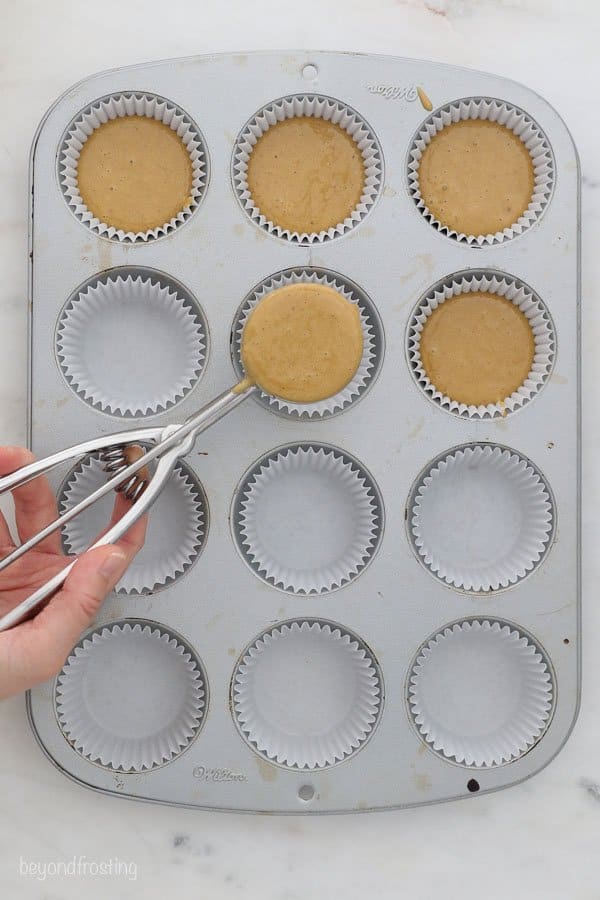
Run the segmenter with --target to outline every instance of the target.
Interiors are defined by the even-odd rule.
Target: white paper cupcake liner
[[[200,203],[205,193],[208,179],[208,156],[204,140],[198,127],[186,113],[170,101],[156,95],[147,93],[115,93],[95,102],[78,114],[67,130],[62,142],[58,158],[59,180],[66,201],[76,217],[94,233],[121,242],[144,242],[164,236],[188,220]],[[82,147],[93,131],[110,120],[133,115],[142,116],[163,122],[178,134],[188,151],[192,167],[192,184],[189,204],[168,222],[147,231],[128,232],[101,221],[86,206],[79,192],[77,176],[78,162]]]
[[[63,376],[78,396],[95,409],[113,416],[126,417],[152,416],[171,408],[189,394],[200,378],[206,362],[207,328],[201,309],[184,291],[177,291],[157,275],[128,273],[126,269],[84,284],[67,302],[59,317],[56,334],[56,354]]]
[[[513,105],[496,99],[484,97],[472,97],[457,100],[437,110],[426,119],[413,140],[408,156],[408,179],[409,191],[417,207],[429,223],[443,234],[470,245],[498,244],[523,233],[541,217],[551,198],[555,176],[555,165],[549,142],[542,130],[528,114]],[[431,212],[421,196],[419,184],[419,164],[425,149],[435,135],[449,125],[466,119],[482,119],[492,121],[506,126],[518,136],[527,148],[531,156],[534,172],[534,191],[527,210],[512,226],[500,231],[483,235],[469,235],[452,230],[439,221]]]
[[[242,736],[257,753],[282,766],[300,769],[316,769],[331,766],[349,757],[362,747],[377,725],[383,700],[383,685],[378,666],[371,651],[355,634],[334,623],[311,619],[284,622],[260,635],[238,660],[232,681],[232,703],[235,719]]]
[[[475,419],[503,417],[522,407],[537,395],[549,378],[554,364],[556,348],[555,330],[548,310],[539,297],[527,286],[514,277],[490,270],[472,271],[467,270],[448,277],[431,289],[419,302],[409,321],[407,332],[407,354],[411,370],[417,384],[440,407],[460,416]],[[421,336],[426,322],[435,309],[450,298],[469,292],[483,292],[497,295],[511,301],[528,319],[533,335],[535,347],[531,370],[521,386],[501,402],[484,405],[470,405],[454,400],[437,389],[430,380],[423,366],[420,351]]]
[[[162,589],[184,575],[199,556],[205,545],[208,528],[208,504],[202,487],[185,463],[180,462],[150,511],[145,543],[117,585],[116,592],[126,594],[146,594]],[[115,495],[109,494],[62,527],[64,548],[68,554],[78,554],[85,551],[98,533],[108,525]],[[90,457],[77,466],[68,476],[59,494],[59,508],[61,513],[71,508],[97,488],[106,482],[107,476],[98,457]]]
[[[149,622],[130,620],[99,627],[82,639],[72,652],[57,679],[55,699],[57,718],[66,739],[77,752],[94,763],[122,772],[142,772],[173,761],[193,740],[201,727],[206,712],[207,696],[206,681],[201,664],[191,649],[162,626]]]
[[[282,98],[263,107],[244,127],[236,142],[232,162],[232,178],[235,191],[242,208],[256,224],[268,233],[292,242],[303,244],[319,243],[341,236],[355,227],[365,218],[377,199],[383,182],[383,157],[376,137],[372,129],[357,112],[335,99],[315,94],[301,94]],[[254,147],[262,134],[278,122],[292,118],[304,116],[322,118],[340,126],[353,138],[361,151],[365,170],[364,188],[360,201],[349,217],[327,230],[309,233],[292,231],[281,227],[266,218],[254,204],[247,182],[248,161]]]
[[[553,681],[548,660],[533,640],[509,624],[485,620],[468,620],[448,626],[430,639],[420,650],[410,673],[408,685],[408,700],[413,721],[420,735],[439,755],[465,766],[482,767],[498,766],[513,761],[528,751],[543,735],[551,718],[554,700]]]
[[[409,534],[419,558],[426,568],[448,585],[470,592],[487,592],[506,588],[519,582],[540,565],[551,544],[555,522],[554,506],[550,490],[542,475],[531,462],[511,449],[485,444],[475,444],[453,450],[430,466],[419,476],[409,502]]]
[[[371,300],[358,286],[336,273],[310,267],[300,267],[282,271],[266,279],[256,286],[245,299],[237,313],[232,330],[232,358],[237,375],[242,378],[244,374],[241,356],[241,350],[243,331],[252,311],[266,295],[283,286],[300,283],[318,283],[334,289],[349,302],[358,305],[363,334],[363,354],[356,373],[348,384],[334,396],[312,403],[294,403],[259,391],[257,398],[264,406],[278,413],[295,418],[314,418],[331,416],[343,410],[364,395],[375,379],[383,360],[383,328],[378,314]]]
[[[234,498],[232,517],[236,541],[244,559],[258,576],[279,589],[298,594],[320,594],[334,591],[356,578],[375,555],[383,529],[383,505],[374,481],[361,465],[337,448],[316,444],[289,446],[264,457],[246,474]]]

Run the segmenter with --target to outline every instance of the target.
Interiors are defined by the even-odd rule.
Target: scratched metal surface
[[[234,312],[250,288],[268,275],[290,266],[315,265],[345,274],[370,295],[384,323],[386,352],[381,374],[365,399],[337,417],[315,422],[287,421],[249,401],[200,439],[187,460],[207,491],[211,524],[204,553],[188,574],[166,590],[146,596],[111,595],[97,619],[103,624],[125,616],[151,619],[177,631],[198,651],[208,677],[211,703],[200,736],[172,763],[143,774],[112,773],[73,752],[56,723],[53,681],[33,690],[28,700],[35,735],[52,761],[66,774],[92,788],[141,799],[209,808],[301,813],[378,809],[440,801],[468,795],[467,781],[474,776],[484,793],[532,776],[559,751],[570,731],[578,710],[580,625],[578,545],[579,446],[578,339],[579,323],[579,175],[576,151],[563,121],[542,98],[522,85],[475,71],[398,58],[319,52],[289,52],[196,57],[148,64],[92,76],[63,94],[41,123],[32,154],[30,432],[33,451],[43,455],[84,438],[122,428],[123,421],[94,411],[68,389],[53,352],[56,319],[67,297],[85,279],[118,265],[149,266],[180,279],[199,299],[209,323],[212,350],[205,375],[183,403],[147,423],[177,422],[233,381],[229,342]],[[241,560],[230,531],[229,512],[236,485],[247,468],[266,451],[291,441],[321,441],[341,447],[360,460],[375,477],[385,503],[385,533],[375,560],[358,579],[332,595],[301,597],[285,594],[261,582]],[[240,738],[229,710],[230,680],[237,656],[253,638],[272,623],[295,617],[324,617],[357,632],[374,651],[383,673],[386,698],[378,728],[361,751],[340,765],[313,772],[286,770],[258,757]],[[96,237],[70,213],[58,185],[56,155],[65,127],[79,110],[108,92],[153,91],[177,103],[200,125],[210,154],[211,177],[205,201],[187,224],[167,238],[144,245],[123,245]],[[378,135],[385,161],[385,186],[364,224],[340,239],[304,248],[267,236],[248,220],[236,200],[229,176],[235,135],[258,107],[282,95],[312,91],[338,98],[362,114]],[[540,395],[522,410],[500,421],[465,421],[439,410],[415,387],[405,359],[405,329],[418,297],[440,278],[468,267],[491,267],[519,277],[535,289],[551,311],[559,344],[553,376]],[[558,517],[554,543],[542,566],[512,589],[481,598],[453,591],[436,580],[415,560],[405,532],[405,504],[414,480],[426,463],[447,449],[469,441],[496,441],[530,457],[545,475],[553,491]],[[533,116],[550,139],[557,167],[555,192],[543,219],[526,234],[496,247],[470,248],[439,235],[420,215],[407,191],[406,156],[412,135],[427,115],[411,87],[422,85],[436,107],[463,96],[486,95],[512,102]],[[474,770],[444,760],[429,750],[410,725],[405,698],[407,670],[420,643],[445,624],[472,615],[504,618],[529,631],[548,651],[558,690],[552,721],[542,741],[516,762],[495,768]],[[316,790],[310,803],[298,798],[299,787],[308,783]],[[306,64],[318,66],[317,78],[307,82],[301,72]],[[228,770],[225,780],[211,770]]]

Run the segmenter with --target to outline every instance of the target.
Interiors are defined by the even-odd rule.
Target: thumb
[[[82,631],[90,624],[106,596],[115,586],[123,574],[128,564],[129,560],[125,551],[113,545],[107,545],[84,553],[76,562],[65,582],[63,587],[42,613],[48,613],[48,618],[56,618],[62,630],[71,629],[73,637],[77,639]]]
[[[83,631],[90,625],[107,594],[115,586],[127,567],[130,559],[124,551],[112,545],[107,545],[84,553],[76,562],[63,587],[37,616],[19,627],[19,638],[27,648],[26,656],[30,661],[30,682],[46,681],[59,670]]]

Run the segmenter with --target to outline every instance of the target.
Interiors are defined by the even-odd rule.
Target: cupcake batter
[[[423,367],[432,384],[441,392],[453,400],[470,405],[484,405],[502,402],[521,386],[531,370],[535,349],[533,333],[526,316],[509,300],[494,294],[474,292],[461,294],[440,304],[427,319],[421,336],[420,351]]]
[[[141,459],[145,454],[144,448],[137,444],[130,444],[124,448],[123,455],[128,466]],[[146,482],[147,484],[150,480],[150,472],[148,466],[143,466],[136,474],[138,479]]]
[[[358,205],[364,188],[365,175],[362,154],[352,137],[338,125],[320,118],[302,116],[284,120],[271,127],[259,138],[249,158],[247,177],[250,194],[255,205],[268,220],[284,229],[301,233],[317,233],[343,222]]]
[[[101,221],[125,231],[142,232],[161,226],[168,222],[189,204],[193,177],[189,154],[181,138],[167,124],[142,116],[127,116],[110,120],[94,131],[83,145],[78,163],[77,178],[79,191],[86,206]]]
[[[425,110],[430,111],[433,109],[433,105],[430,99],[421,86],[417,86],[417,93],[420,101],[422,105]]]
[[[429,210],[442,224],[455,231],[469,235],[483,235],[495,233],[513,225],[526,210],[532,198],[534,187],[534,171],[530,154],[520,138],[504,125],[485,120],[466,120],[451,124],[435,135],[423,153],[418,172],[420,193]]]
[[[336,394],[346,386],[356,373],[363,354],[363,334],[358,307],[344,298],[334,289],[324,285],[299,283],[277,289],[266,296],[255,308],[248,319],[244,329],[242,341],[242,360],[248,379],[262,388],[266,393],[297,403],[311,403],[328,398]]]

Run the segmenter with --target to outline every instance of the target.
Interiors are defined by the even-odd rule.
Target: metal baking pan
[[[580,689],[579,466],[579,168],[576,150],[563,120],[541,96],[516,82],[483,73],[429,62],[350,53],[294,51],[203,56],[144,64],[91,76],[68,90],[49,110],[36,133],[31,156],[29,435],[33,451],[45,455],[73,442],[135,423],[162,424],[180,420],[231,383],[236,374],[235,315],[264,281],[306,273],[337,279],[370,305],[377,365],[366,391],[334,415],[298,416],[251,399],[202,437],[153,513],[149,541],[129,578],[111,595],[58,678],[30,691],[27,702],[33,731],[50,760],[73,780],[99,791],[144,800],[209,809],[291,813],[347,812],[418,805],[489,792],[521,781],[542,769],[564,745],[577,715]],[[116,94],[155,95],[171,102],[197,126],[205,153],[204,181],[197,209],[169,232],[148,241],[96,233],[69,207],[61,180],[60,155],[70,124],[96,101]],[[292,95],[331,98],[356,112],[375,140],[381,166],[372,201],[354,226],[315,242],[271,234],[247,213],[233,163],[237,139],[258,109]],[[431,399],[412,371],[408,331],[417,303],[455,274],[509,276],[543,302],[554,331],[553,361],[542,390],[508,415],[464,415]],[[410,188],[410,149],[424,122],[446,105],[474,96],[508,104],[536,123],[550,146],[552,185],[540,215],[522,233],[497,241],[474,243],[440,232],[421,212]],[[118,275],[153,279],[180,296],[204,331],[202,373],[174,400],[144,416],[92,403],[70,385],[57,347],[58,321],[74,296]],[[425,566],[413,525],[419,489],[448,456],[465,464],[494,455],[518,463],[544,492],[547,530],[536,564],[497,588],[476,590],[455,576],[454,584]],[[156,367],[172,365],[168,313],[164,322],[164,347],[141,312],[115,330],[112,384],[132,393],[144,363],[146,338]],[[266,519],[275,558],[293,545],[301,563],[324,552],[307,581],[284,575],[246,552],[248,533],[241,526],[251,492],[259,502],[270,472],[280,478]],[[324,576],[322,570],[353,520],[346,504],[348,479],[368,496],[373,538],[347,573]],[[513,726],[487,751],[484,732],[526,708],[515,701],[532,665],[542,681],[525,686],[541,699],[543,727],[512,754]],[[481,511],[458,472],[454,495],[432,513],[441,528],[471,528]],[[506,499],[505,522],[517,524],[527,491],[518,481],[483,496],[492,520]],[[74,472],[58,474],[53,483],[63,504],[95,473],[93,461]],[[104,749],[92,752],[81,734],[90,725],[104,732]],[[83,534],[69,534],[65,545],[76,550]],[[179,734],[177,714],[188,722]]]

